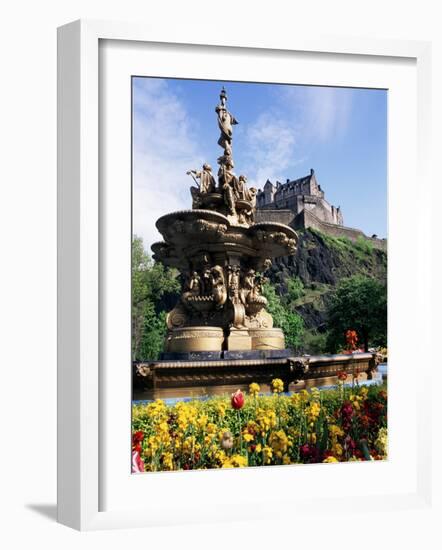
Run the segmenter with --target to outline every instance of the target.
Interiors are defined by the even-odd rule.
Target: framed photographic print
[[[427,208],[413,209],[417,172],[425,180],[428,139],[426,89],[429,48],[426,44],[338,39],[276,41],[271,46],[246,42],[197,44],[187,35],[167,37],[137,26],[96,22],[75,22],[59,30],[59,522],[81,529],[91,529],[254,518],[325,512],[336,503],[369,507],[424,506],[429,494],[428,456],[416,450],[426,429],[423,420],[427,406],[413,381],[413,360],[403,343],[422,330],[422,315],[430,297],[424,285],[408,294],[404,316],[403,288],[414,289],[429,260],[429,248],[417,245],[429,219]],[[412,210],[420,231],[405,230]],[[417,250],[418,261],[410,266],[409,248]]]

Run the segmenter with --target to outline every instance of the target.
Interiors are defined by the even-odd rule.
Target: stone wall
[[[295,213],[288,209],[257,209],[255,219],[256,223],[265,222],[272,222],[281,223],[287,225],[292,226],[295,218]]]
[[[313,228],[323,233],[338,238],[343,236],[355,242],[360,237],[367,239],[375,248],[387,251],[387,240],[375,238],[367,237],[361,230],[340,225],[333,224],[325,222],[316,217],[313,213],[305,209],[295,216],[293,212],[289,210],[268,209],[262,210],[258,209],[256,213],[256,222],[263,222],[265,221],[283,223],[297,229]]]

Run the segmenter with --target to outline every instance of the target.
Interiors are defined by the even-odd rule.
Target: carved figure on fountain
[[[212,169],[209,164],[205,163],[200,171],[193,169],[188,171],[186,175],[191,175],[197,185],[190,188],[191,194],[193,201],[192,208],[199,208],[202,204],[202,200],[205,196],[216,192],[216,182],[212,173]]]

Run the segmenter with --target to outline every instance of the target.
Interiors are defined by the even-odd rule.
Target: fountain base
[[[379,359],[376,353],[357,353],[346,355],[295,356],[290,349],[266,351],[262,350],[210,352],[197,352],[186,354],[178,354],[165,353],[160,361],[134,363],[134,399],[178,398],[229,394],[239,388],[247,391],[250,383],[255,382],[259,383],[263,391],[271,391],[271,381],[278,377],[284,382],[284,391],[294,391],[315,386],[336,385],[344,371],[347,377],[346,382],[371,379],[376,371]]]

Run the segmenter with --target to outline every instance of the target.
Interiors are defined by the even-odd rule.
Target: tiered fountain
[[[272,317],[266,310],[267,300],[262,294],[262,286],[265,280],[264,272],[271,264],[271,258],[292,255],[296,250],[297,235],[289,226],[276,223],[254,223],[256,188],[248,189],[246,176],[235,176],[232,152],[232,128],[237,122],[227,108],[227,95],[223,88],[216,110],[221,134],[218,141],[224,153],[218,159],[219,169],[216,181],[209,164],[204,164],[201,170],[188,171],[197,185],[191,187],[192,209],[168,214],[160,218],[156,225],[165,240],[152,246],[155,260],[179,269],[185,281],[179,303],[167,316],[168,333],[166,353],[219,352],[223,350],[280,350],[285,348],[284,337],[281,329],[273,327]]]

